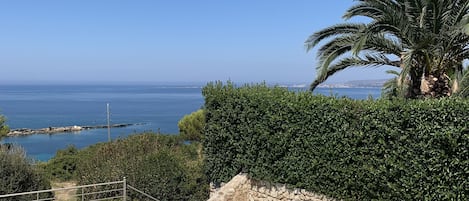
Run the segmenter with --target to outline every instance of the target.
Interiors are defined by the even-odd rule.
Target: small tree
[[[203,133],[205,124],[205,116],[203,108],[198,110],[188,115],[185,115],[178,123],[180,134],[186,140],[196,141],[200,141],[203,137]]]
[[[6,125],[5,124],[5,117],[0,115],[0,139],[8,134],[9,130],[10,130],[8,126]]]

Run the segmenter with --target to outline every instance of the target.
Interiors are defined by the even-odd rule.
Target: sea
[[[182,117],[203,107],[204,99],[201,92],[204,84],[173,84],[127,84],[99,85],[85,84],[63,85],[0,85],[0,113],[6,117],[6,123],[11,129],[24,128],[36,129],[41,128],[69,126],[83,126],[106,125],[108,116],[107,109],[107,103],[110,107],[109,114],[111,124],[136,124],[128,127],[111,129],[111,139],[124,138],[129,135],[145,132],[157,132],[167,134],[178,134],[177,123]],[[46,161],[53,157],[57,151],[71,145],[81,149],[93,144],[108,141],[108,129],[91,129],[72,133],[38,134],[23,136],[6,137],[0,140],[0,143],[11,143],[23,147],[28,157],[38,161]],[[346,96],[354,99],[379,98],[381,92],[379,88],[318,88],[315,93],[339,97]],[[303,85],[290,85],[289,89],[299,91],[308,89]]]

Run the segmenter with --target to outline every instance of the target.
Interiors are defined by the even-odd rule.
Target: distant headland
[[[319,85],[318,88],[381,88],[383,85],[387,80],[388,79],[380,79],[378,80],[357,80],[349,81],[342,83],[324,83]]]

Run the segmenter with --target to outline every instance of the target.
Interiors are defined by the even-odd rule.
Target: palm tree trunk
[[[424,81],[428,83],[428,91],[422,91],[422,96],[426,97],[435,98],[447,97],[451,96],[452,92],[448,76],[447,75],[443,73],[444,74],[434,75],[430,74],[429,76],[426,76]]]
[[[408,97],[406,98],[418,98],[420,97],[422,93],[421,90],[421,86],[422,76],[421,76],[423,71],[422,71],[417,68],[413,68],[415,69],[411,70],[410,75],[411,81],[408,94],[407,95]]]

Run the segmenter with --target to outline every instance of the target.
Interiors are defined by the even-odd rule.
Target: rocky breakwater
[[[96,129],[108,128],[108,126],[106,125],[84,126],[78,126],[74,126],[56,127],[52,127],[36,129],[25,128],[13,129],[6,135],[9,136],[19,136],[23,135],[42,134],[52,134],[57,133],[74,132],[78,132],[83,130]],[[119,128],[131,126],[136,125],[142,125],[140,124],[114,124],[109,126],[112,128]]]

